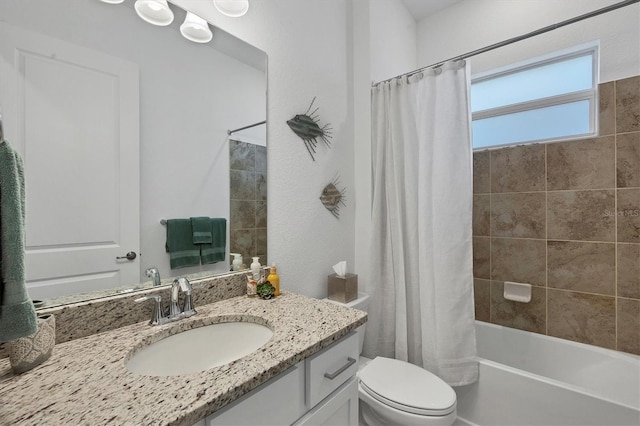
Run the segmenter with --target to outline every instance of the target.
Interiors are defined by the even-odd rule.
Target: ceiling
[[[405,6],[417,22],[427,17],[434,14],[452,5],[461,1],[462,0],[402,0]]]

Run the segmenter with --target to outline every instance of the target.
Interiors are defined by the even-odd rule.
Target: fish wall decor
[[[321,194],[320,199],[322,203],[335,217],[339,219],[339,215],[340,205],[345,206],[347,205],[345,203],[346,197],[345,198],[346,188],[341,189],[341,190],[336,187],[339,185],[339,177],[337,177],[324,188]]]
[[[296,115],[291,119],[287,121],[287,123],[294,133],[302,139],[313,161],[315,161],[314,153],[316,155],[317,139],[319,138],[324,142],[327,147],[331,148],[332,128],[328,123],[321,127],[319,125],[317,112],[319,107],[310,112],[316,98],[314,97],[309,107],[305,113]]]

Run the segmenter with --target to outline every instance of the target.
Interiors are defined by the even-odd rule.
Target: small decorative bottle
[[[257,282],[253,279],[251,274],[247,274],[247,296],[250,297],[257,297]]]
[[[267,277],[267,281],[271,283],[275,289],[274,293],[274,297],[276,297],[280,295],[280,290],[279,277],[276,270],[276,266],[275,263],[271,265],[269,274]]]
[[[257,281],[256,282],[260,280],[261,276],[260,275],[261,266],[259,262],[259,257],[252,257],[253,261],[250,266],[251,271],[253,280]]]

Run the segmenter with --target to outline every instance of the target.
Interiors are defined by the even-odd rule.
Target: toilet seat
[[[452,388],[441,379],[430,372],[417,366],[403,361],[381,357],[376,357],[359,372],[361,389],[374,399],[385,405],[407,413],[424,416],[445,416],[456,410],[456,395]]]

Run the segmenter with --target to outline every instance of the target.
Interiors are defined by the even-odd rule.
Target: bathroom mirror
[[[261,204],[262,221],[247,232],[245,220],[237,220],[238,204],[231,202],[230,184],[251,186],[250,177],[266,186],[266,124],[259,125],[228,135],[227,131],[266,121],[266,53],[211,25],[213,40],[205,45],[183,39],[179,29],[187,12],[171,4],[175,18],[172,24],[163,28],[146,23],[137,16],[131,0],[116,5],[96,0],[0,0],[0,112],[4,117],[5,136],[24,157],[27,188],[27,286],[32,299],[45,299],[45,307],[102,297],[151,285],[144,271],[152,266],[159,270],[163,283],[171,282],[174,276],[205,277],[230,271],[230,241],[237,241],[248,254],[266,256],[266,192],[262,191],[255,202]],[[162,220],[199,216],[227,218],[226,260],[213,264],[171,270],[165,248],[166,228]],[[246,171],[247,155],[261,165],[263,170]],[[245,169],[230,178],[230,165],[239,161]],[[85,233],[96,240],[97,244],[83,242]],[[104,249],[110,251],[98,262],[97,253]],[[67,177],[67,184],[56,183],[59,176]],[[115,167],[104,158],[116,158]],[[116,175],[128,166],[128,175]],[[72,118],[81,122],[80,126],[69,122]],[[89,148],[86,142],[100,140]],[[106,188],[106,197],[98,189]]]

